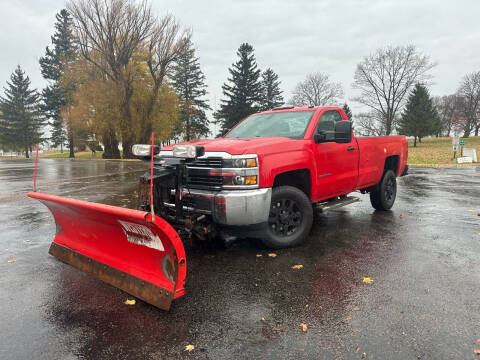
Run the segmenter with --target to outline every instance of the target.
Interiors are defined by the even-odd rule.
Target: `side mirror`
[[[335,142],[340,143],[350,143],[352,139],[352,123],[349,121],[343,120],[335,123]]]
[[[314,143],[319,144],[317,143],[325,142],[326,140],[326,138],[327,132],[323,130],[318,130],[320,131],[315,132],[313,137]]]

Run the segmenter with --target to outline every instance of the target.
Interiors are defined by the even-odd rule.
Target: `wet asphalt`
[[[156,359],[177,358],[228,359],[480,359],[473,350],[480,347],[480,270],[480,167],[458,168],[413,168],[409,176],[399,179],[397,200],[392,212],[375,212],[371,206],[367,195],[358,194],[362,202],[317,215],[311,234],[303,245],[293,249],[270,251],[254,240],[238,241],[228,248],[207,248],[185,243],[188,270],[186,296],[175,301],[170,311],[165,312],[140,301],[133,306],[124,305],[127,294],[71,267],[47,254],[55,232],[54,222],[47,208],[25,195],[32,186],[33,160],[0,160],[0,359]],[[39,164],[38,191],[121,206],[133,207],[138,179],[148,165],[139,162],[99,161],[79,161],[40,159]],[[185,351],[186,345],[195,345],[191,352]],[[367,276],[374,281],[369,284],[362,282]],[[303,265],[302,269],[291,269],[295,265]],[[306,324],[307,332],[302,330],[301,323]]]

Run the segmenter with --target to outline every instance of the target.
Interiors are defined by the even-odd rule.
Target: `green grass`
[[[96,156],[93,156],[91,151],[85,151],[83,152],[75,152],[75,159],[102,159],[102,157],[103,151],[97,151],[95,155]],[[69,157],[69,151],[64,149],[63,153],[59,151],[44,151],[44,153],[40,156],[43,158],[63,158],[68,159]]]
[[[451,159],[453,156],[452,139],[444,137],[445,138],[424,138],[421,143],[417,143],[417,147],[413,147],[413,139],[408,140],[409,147],[408,150],[408,163],[412,165],[451,165]],[[471,137],[464,139],[465,143],[465,148],[476,148],[478,157],[480,154],[480,136],[478,137]],[[457,152],[457,157],[460,156],[460,146]]]

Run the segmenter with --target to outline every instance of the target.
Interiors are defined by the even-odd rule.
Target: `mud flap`
[[[28,196],[39,200],[48,207],[55,219],[57,230],[49,251],[53,256],[118,288],[161,309],[169,310],[172,300],[185,294],[186,260],[184,248],[180,238],[172,226],[160,217],[156,216],[153,221],[150,213],[142,211],[112,206],[34,192],[30,192]]]

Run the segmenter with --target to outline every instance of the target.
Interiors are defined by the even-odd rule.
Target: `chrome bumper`
[[[269,214],[272,188],[259,188],[261,189],[241,190],[226,190],[215,192],[205,190],[189,189],[184,189],[183,197],[188,198],[194,211],[202,213],[211,214],[215,222],[225,225],[232,225],[236,226],[257,224],[267,222]]]

